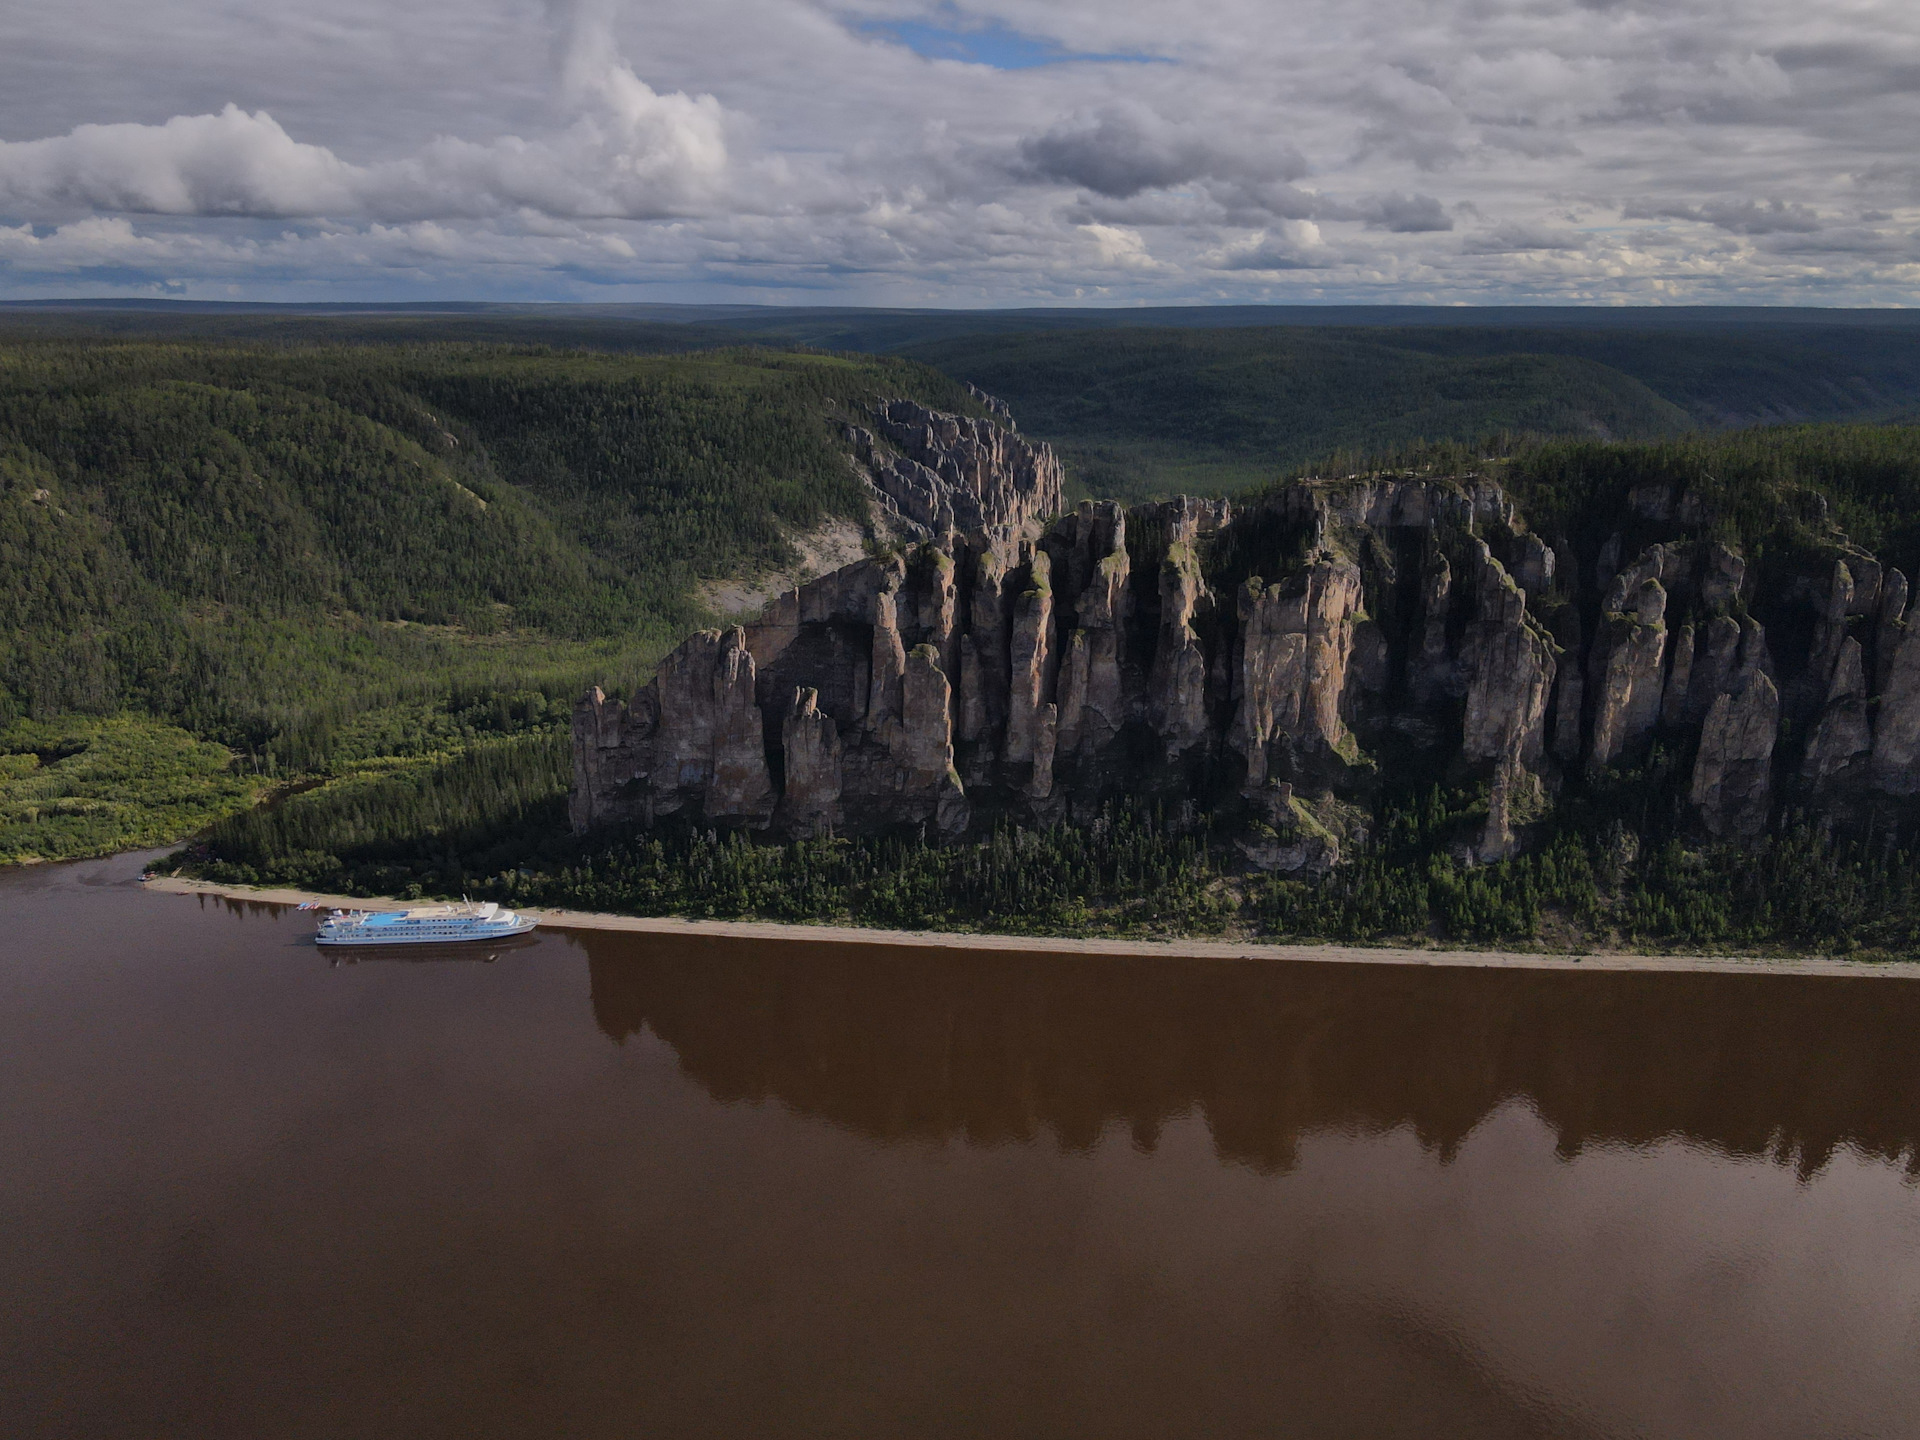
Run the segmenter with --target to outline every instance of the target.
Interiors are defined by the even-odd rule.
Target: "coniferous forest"
[[[912,394],[952,410],[972,404],[956,383],[913,363],[733,349],[687,357],[626,357],[490,344],[355,345],[122,341],[30,336],[0,345],[0,820],[0,858],[78,854],[192,831],[215,809],[310,782],[426,763],[490,739],[563,728],[573,699],[589,681],[625,685],[706,614],[698,587],[786,562],[792,537],[831,518],[863,518],[866,504],[833,420],[881,394]],[[234,758],[215,782],[197,770],[192,743],[223,746]]]
[[[1914,952],[1920,938],[1910,834],[1837,832],[1790,815],[1758,843],[1704,846],[1678,822],[1684,775],[1670,754],[1593,781],[1525,855],[1488,865],[1463,864],[1456,841],[1485,822],[1488,794],[1424,775],[1387,785],[1342,865],[1319,881],[1253,874],[1205,825],[1117,805],[1090,826],[1002,827],[958,846],[917,833],[772,844],[712,830],[568,833],[566,722],[583,685],[630,690],[681,635],[710,619],[700,587],[789,563],[792,538],[831,518],[859,522],[867,504],[836,424],[884,393],[979,415],[960,380],[918,361],[744,347],[640,355],[503,341],[315,335],[291,337],[15,336],[0,345],[0,859],[75,855],[199,834],[187,857],[208,878],[404,896],[463,893],[579,909],[1061,933],[1250,933],[1292,939]],[[1319,466],[1488,470],[1535,514],[1602,529],[1623,485],[1708,474],[1746,546],[1794,543],[1779,525],[1783,495],[1816,491],[1849,535],[1910,573],[1920,572],[1920,428],[1813,423],[1715,432],[1580,365],[1562,400],[1583,416],[1598,392],[1630,397],[1652,438],[1629,441],[1516,433],[1510,407],[1482,406],[1491,440],[1418,444],[1385,457],[1350,448]],[[1254,433],[1233,462],[1275,481],[1315,465],[1285,463]],[[1155,427],[1177,439],[1176,395]],[[1136,342],[1121,334],[1096,354],[1123,357]]]

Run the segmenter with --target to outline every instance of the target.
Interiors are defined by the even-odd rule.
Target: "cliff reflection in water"
[[[1589,973],[993,953],[591,933],[573,937],[589,954],[592,1001],[599,1028],[619,1043],[647,1028],[677,1051],[683,1069],[720,1101],[770,1099],[883,1140],[960,1138],[977,1145],[1030,1141],[1050,1130],[1064,1147],[1086,1147],[1117,1121],[1149,1148],[1166,1119],[1198,1107],[1223,1158],[1271,1171],[1289,1168],[1304,1131],[1411,1129],[1444,1160],[1494,1107],[1517,1099],[1533,1105],[1569,1157],[1586,1147],[1680,1138],[1817,1172],[1841,1145],[1920,1171],[1920,985],[1902,981],[1698,974]]]

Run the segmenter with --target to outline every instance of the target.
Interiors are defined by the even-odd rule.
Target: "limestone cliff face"
[[[1871,754],[1871,769],[1874,783],[1889,794],[1905,796],[1920,794],[1920,629],[1911,617],[1884,623],[1880,637],[1886,658],[1886,674]]]
[[[1462,645],[1462,665],[1469,676],[1463,725],[1462,753],[1468,761],[1495,761],[1539,771],[1545,759],[1545,717],[1556,671],[1555,645],[1527,610],[1527,594],[1481,541],[1476,539],[1472,548],[1478,572],[1475,615]]]
[[[799,687],[783,721],[782,746],[785,763],[785,785],[779,813],[784,829],[798,838],[810,838],[845,827],[841,802],[841,748],[836,723],[819,709],[817,690]]]
[[[1632,570],[1623,573],[1608,598],[1604,629],[1595,650],[1594,681],[1595,713],[1589,763],[1596,769],[1614,764],[1629,756],[1652,731],[1660,712],[1666,639],[1666,592],[1657,577],[1637,578]],[[1629,593],[1623,582],[1638,578]]]
[[[1028,566],[1028,584],[1015,601],[1012,638],[1009,653],[1009,699],[1005,760],[1013,765],[1034,763],[1036,728],[1047,700],[1053,623],[1050,559],[1044,550],[1034,552]]]
[[[1851,781],[1871,753],[1873,739],[1867,708],[1868,695],[1863,654],[1859,641],[1848,636],[1841,644],[1825,704],[1809,740],[1802,767],[1802,778],[1818,793],[1843,781]]]
[[[756,702],[756,668],[742,629],[698,633],[663,660],[655,679],[630,708],[609,700],[596,687],[575,710],[575,782],[572,809],[576,823],[590,823],[614,815],[652,821],[683,812],[714,822],[764,827],[772,818],[776,799],[767,764],[761,712]]]
[[[1765,828],[1771,801],[1771,760],[1779,723],[1779,695],[1771,679],[1758,668],[1743,672],[1732,688],[1715,697],[1703,727],[1689,795],[1709,833],[1717,838],[1748,837]]]
[[[885,506],[907,533],[926,540],[993,527],[1019,528],[1056,514],[1061,504],[1062,469],[1048,446],[1029,444],[1007,424],[932,411],[907,399],[881,402],[872,412],[876,434],[856,426],[849,430],[858,457]]]
[[[1076,599],[1063,657],[1057,717],[1056,754],[1072,755],[1084,749],[1096,752],[1118,736],[1129,715],[1121,674],[1126,659],[1125,628],[1131,613],[1131,563],[1126,544],[1126,515],[1121,506],[1108,502],[1084,507],[1057,527],[1063,541],[1069,589]]]
[[[1159,736],[1165,756],[1173,761],[1206,739],[1209,730],[1206,702],[1210,666],[1206,647],[1195,623],[1212,615],[1214,599],[1203,575],[1202,544],[1229,522],[1232,513],[1226,502],[1207,502],[1184,498],[1149,510],[1163,531],[1164,549],[1157,575],[1158,623],[1144,701],[1146,719]]]
[[[1429,556],[1422,588],[1420,646],[1411,677],[1411,688],[1418,699],[1429,702],[1454,690],[1457,678],[1448,639],[1448,623],[1452,586],[1452,571],[1445,555],[1436,550]]]
[[[1360,612],[1360,572],[1353,563],[1327,554],[1316,559],[1294,583],[1266,586],[1258,576],[1245,581],[1239,596],[1240,625],[1237,705],[1229,739],[1245,760],[1249,790],[1265,785],[1268,774],[1268,746],[1274,741],[1338,753],[1349,745],[1349,733],[1341,711],[1354,644],[1354,623]]]
[[[1290,483],[1242,507],[1191,498],[1129,509],[1102,502],[1059,515],[1059,466],[1009,426],[887,402],[855,445],[915,541],[782,594],[753,625],[691,636],[627,703],[590,691],[574,715],[573,824],[722,825],[799,836],[910,826],[955,836],[1003,821],[1093,820],[1107,802],[1155,801],[1171,816],[1210,813],[1250,865],[1316,874],[1339,860],[1341,843],[1316,816],[1363,815],[1387,783],[1478,786],[1488,799],[1485,827],[1460,841],[1461,858],[1484,863],[1523,850],[1564,787],[1598,784],[1657,755],[1699,834],[1731,840],[1760,833],[1790,806],[1849,818],[1920,796],[1920,632],[1907,614],[1908,580],[1839,536],[1754,566],[1723,541],[1704,505],[1668,486],[1622,505],[1619,531],[1591,549],[1533,532],[1509,498],[1482,476]]]

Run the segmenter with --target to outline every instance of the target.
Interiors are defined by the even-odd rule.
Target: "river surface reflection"
[[[308,944],[313,917],[279,907],[144,894],[125,860],[0,875],[0,1430],[10,1436],[1913,1436],[1920,1425],[1920,981],[1465,970],[972,953],[554,931],[474,959],[335,958]]]

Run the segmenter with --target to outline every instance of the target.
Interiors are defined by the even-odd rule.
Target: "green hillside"
[[[1911,567],[1920,550],[1910,431],[1825,427],[1709,434],[1741,416],[1810,418],[1898,412],[1920,389],[1909,332],[1896,326],[1540,327],[1096,327],[1005,333],[1021,317],[893,314],[860,321],[912,354],[878,358],[783,350],[688,348],[771,324],[764,314],[711,315],[692,325],[641,314],[466,315],[9,315],[0,331],[0,857],[79,853],[184,833],[253,800],[308,787],[287,817],[339,804],[357,815],[414,792],[475,747],[502,747],[487,765],[550,764],[550,743],[585,683],[628,686],[704,615],[695,599],[703,583],[787,561],[787,534],[865,508],[831,419],[882,393],[976,413],[962,380],[1008,397],[1025,430],[1061,446],[1076,486],[1107,495],[1242,490],[1343,450],[1349,464],[1422,441],[1518,450],[1509,473],[1535,503],[1604,506],[1618,476],[1661,466],[1711,467],[1729,483],[1821,487],[1849,532]],[[848,317],[825,312],[784,321],[793,336]]]
[[[1920,326],[1900,312],[1708,307],[1653,309],[1230,306],[1119,310],[938,311],[660,305],[395,307],[359,310],[179,305],[133,309],[96,306],[0,309],[0,324],[22,336],[355,348],[386,356],[406,346],[539,345],[585,353],[665,356],[746,343],[916,356],[1008,399],[1024,427],[1061,449],[1080,492],[1136,498],[1185,490],[1228,492],[1339,452],[1349,465],[1426,440],[1482,441],[1504,432],[1633,439],[1761,424],[1889,420],[1920,413]]]
[[[831,517],[864,518],[865,499],[831,420],[879,395],[909,394],[950,409],[971,407],[958,385],[916,363],[742,350],[650,358],[489,345],[349,346],[29,341],[0,344],[0,856],[36,849],[17,838],[55,813],[95,816],[56,849],[103,848],[111,828],[76,777],[85,768],[97,785],[106,754],[145,755],[125,735],[70,718],[60,745],[47,743],[44,727],[65,717],[141,716],[158,754],[198,739],[229,748],[238,773],[266,780],[324,776],[452,752],[486,737],[554,729],[589,679],[626,684],[704,616],[693,596],[702,581],[760,570],[791,558],[786,535]],[[197,818],[199,759],[152,792]]]
[[[1877,419],[1920,410],[1920,329],[1806,323],[1793,325],[1763,324],[1658,331],[1567,327],[1544,328],[1456,327],[1375,331],[1380,340],[1437,356],[1462,359],[1528,351],[1583,359],[1633,377],[1707,428],[1818,421]]]
[[[1247,875],[1235,849],[1200,830],[1170,828],[1150,809],[1112,811],[1094,825],[1007,829],[954,846],[924,835],[761,843],[742,835],[611,829],[573,837],[565,824],[565,749],[531,734],[472,751],[461,761],[319,790],[224,820],[198,872],[231,883],[277,882],[365,894],[485,894],[507,902],[617,911],[1059,934],[1179,934],[1241,926],[1274,938],[1767,949],[1910,956],[1920,950],[1920,874],[1910,824],[1861,836],[1792,819],[1758,840],[1699,845],[1679,825],[1691,758],[1657,748],[1642,765],[1569,780],[1556,832],[1535,852],[1469,867],[1456,860],[1458,837],[1486,822],[1487,791],[1396,773],[1383,788],[1361,847],[1324,882]],[[1586,556],[1619,527],[1633,488],[1673,481],[1708,499],[1722,533],[1762,567],[1833,541],[1829,520],[1890,563],[1920,574],[1920,427],[1811,425],[1684,435],[1656,442],[1522,441],[1474,466],[1501,479],[1542,532],[1568,534]],[[1782,592],[1761,590],[1750,612],[1780,636],[1794,607]],[[1393,471],[1429,464],[1443,473],[1470,452],[1437,447],[1397,457]]]
[[[1579,356],[1525,354],[1447,356],[1420,350],[1372,331],[1134,329],[970,337],[915,346],[906,351],[1009,401],[1025,430],[1057,446],[1075,480],[1089,493],[1134,499],[1175,492],[1230,493],[1337,450],[1383,454],[1423,440],[1474,439],[1501,431],[1637,439],[1680,433],[1694,425],[1687,413],[1623,372]]]

